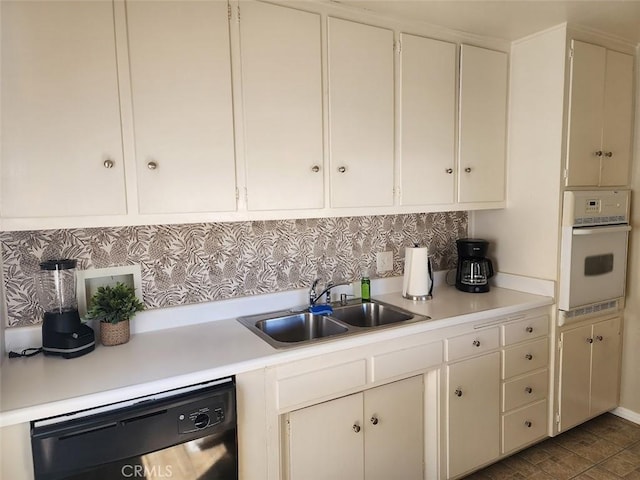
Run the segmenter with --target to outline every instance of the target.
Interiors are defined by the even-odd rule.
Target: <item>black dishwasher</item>
[[[109,479],[236,480],[238,475],[235,384],[233,377],[93,409],[31,422],[31,438],[35,480],[72,479],[92,480]]]

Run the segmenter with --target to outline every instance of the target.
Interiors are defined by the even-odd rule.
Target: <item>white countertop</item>
[[[285,362],[366,344],[473,321],[511,315],[523,310],[552,305],[552,297],[531,294],[503,288],[493,288],[490,292],[479,294],[462,293],[450,286],[440,286],[435,290],[434,299],[424,302],[415,302],[404,299],[399,292],[377,295],[373,298],[417,313],[430,316],[431,320],[403,326],[397,326],[295,348],[276,350],[234,319],[227,319],[132,335],[131,340],[126,344],[115,347],[96,346],[95,352],[74,359],[65,359],[40,355],[28,358],[4,359],[0,377],[0,427],[75,411],[138,397],[266,367]]]

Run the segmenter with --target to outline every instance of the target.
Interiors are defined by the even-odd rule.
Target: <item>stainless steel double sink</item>
[[[333,309],[332,313],[320,315],[302,311],[287,310],[243,317],[237,320],[275,348],[287,348],[363,332],[399,324],[407,324],[427,320],[431,317],[416,314],[388,304],[374,300],[369,302],[352,302],[346,305],[332,304]]]

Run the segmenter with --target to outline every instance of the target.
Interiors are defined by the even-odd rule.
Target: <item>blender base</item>
[[[91,352],[95,349],[95,334],[92,328],[87,325],[81,324],[76,331],[69,333],[58,332],[49,330],[43,328],[42,334],[43,346],[43,353],[48,356],[60,356],[64,358],[75,358]]]

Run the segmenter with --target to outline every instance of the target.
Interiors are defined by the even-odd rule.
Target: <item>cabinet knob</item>
[[[595,152],[595,156],[600,157],[603,155],[603,151],[599,150]]]
[[[596,335],[596,340],[600,342],[603,341],[603,336],[599,335],[597,337]]]
[[[103,164],[104,168],[109,169],[113,168],[115,164],[115,163],[113,160],[109,159],[105,160],[104,160]]]
[[[472,169],[471,167],[467,167],[463,170],[467,173],[469,173],[473,170]]]
[[[473,346],[478,347],[480,347],[481,344],[479,340],[474,340],[473,342]]]
[[[533,391],[534,390],[530,387],[527,387],[524,389],[527,394],[531,394]]]
[[[532,333],[533,331],[533,327],[530,326],[526,328],[526,332],[528,333]]]
[[[373,425],[377,425],[379,423],[379,419],[375,416],[372,416],[370,420]]]
[[[525,357],[527,360],[531,360],[533,359],[533,355],[531,354],[526,354]]]
[[[358,424],[354,424],[352,427],[352,428],[355,433],[359,433],[361,429],[361,428]]]
[[[613,154],[612,152],[604,152],[604,156],[610,158],[614,155]]]
[[[593,338],[588,338],[587,341],[587,343],[592,344],[594,340]]]
[[[157,162],[153,161],[149,161],[151,162],[148,162],[147,167],[150,170],[154,170],[158,168],[158,166]]]
[[[462,390],[459,388],[457,389],[456,389],[454,393],[457,397],[461,397],[463,394]]]
[[[444,171],[448,174],[452,174],[453,173],[453,169],[452,168],[448,168]]]
[[[317,165],[315,165],[311,168],[312,172],[317,173],[320,171],[320,167]]]
[[[532,426],[532,422],[527,420],[527,421],[524,422],[524,424],[527,428],[531,428]]]
[[[345,173],[347,169],[345,166],[342,166],[338,168],[338,172],[341,173]]]

